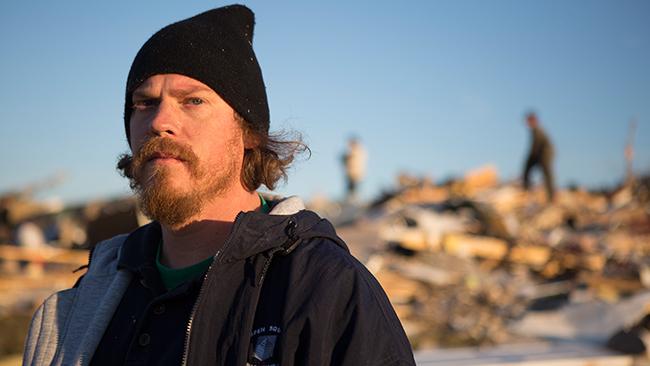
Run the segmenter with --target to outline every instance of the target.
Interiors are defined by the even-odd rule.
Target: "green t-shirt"
[[[156,266],[159,272],[164,285],[168,290],[172,289],[185,282],[205,272],[209,267],[213,260],[212,256],[196,264],[186,267],[174,269],[163,265],[160,261],[162,242],[159,245],[156,257]],[[268,213],[270,210],[270,206],[263,197],[259,194],[262,213]]]

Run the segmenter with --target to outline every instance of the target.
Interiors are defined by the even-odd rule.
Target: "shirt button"
[[[164,304],[160,304],[154,308],[153,313],[156,315],[162,315],[165,311],[165,306]]]
[[[143,347],[148,346],[150,343],[150,335],[147,333],[143,333],[139,336],[138,341],[139,345]]]

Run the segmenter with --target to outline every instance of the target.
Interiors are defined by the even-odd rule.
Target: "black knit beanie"
[[[146,79],[157,74],[181,74],[200,81],[210,87],[236,111],[255,130],[264,134],[268,133],[269,125],[269,111],[263,77],[252,46],[254,23],[254,13],[248,8],[242,5],[231,5],[211,10],[167,26],[156,33],[142,46],[134,60],[128,76],[126,87],[124,119],[127,139],[130,145],[129,123],[132,110],[132,93]]]

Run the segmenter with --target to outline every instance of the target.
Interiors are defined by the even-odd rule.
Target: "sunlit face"
[[[529,114],[526,118],[526,123],[528,127],[533,128],[537,126],[537,117],[533,114]]]
[[[146,212],[153,218],[165,223],[185,221],[199,213],[205,202],[218,195],[225,195],[240,182],[241,169],[244,151],[244,140],[241,127],[234,117],[234,111],[218,94],[200,81],[179,74],[163,74],[150,77],[133,92],[133,109],[130,120],[130,143],[134,153],[133,172],[137,190]],[[173,211],[170,215],[156,210]]]

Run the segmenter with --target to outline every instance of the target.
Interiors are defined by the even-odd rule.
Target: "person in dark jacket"
[[[539,124],[539,120],[534,112],[529,112],[526,116],[526,122],[531,132],[531,143],[529,152],[525,164],[523,172],[523,184],[525,189],[528,190],[530,185],[530,173],[533,168],[537,167],[542,171],[548,202],[554,201],[555,191],[552,165],[554,156],[553,146],[550,140]]]
[[[252,47],[254,16],[251,10],[238,4],[215,9],[167,26],[153,35],[136,54],[127,79],[124,115],[125,131],[132,153],[121,156],[117,167],[128,178],[144,212],[154,221],[131,232],[95,245],[86,274],[72,288],[50,296],[34,315],[25,347],[23,363],[27,365],[414,365],[413,354],[403,329],[382,288],[362,264],[353,257],[328,221],[307,210],[298,197],[281,198],[261,195],[255,191],[263,184],[271,190],[285,173],[294,156],[307,147],[300,141],[285,141],[269,133],[269,112],[262,74]]]

